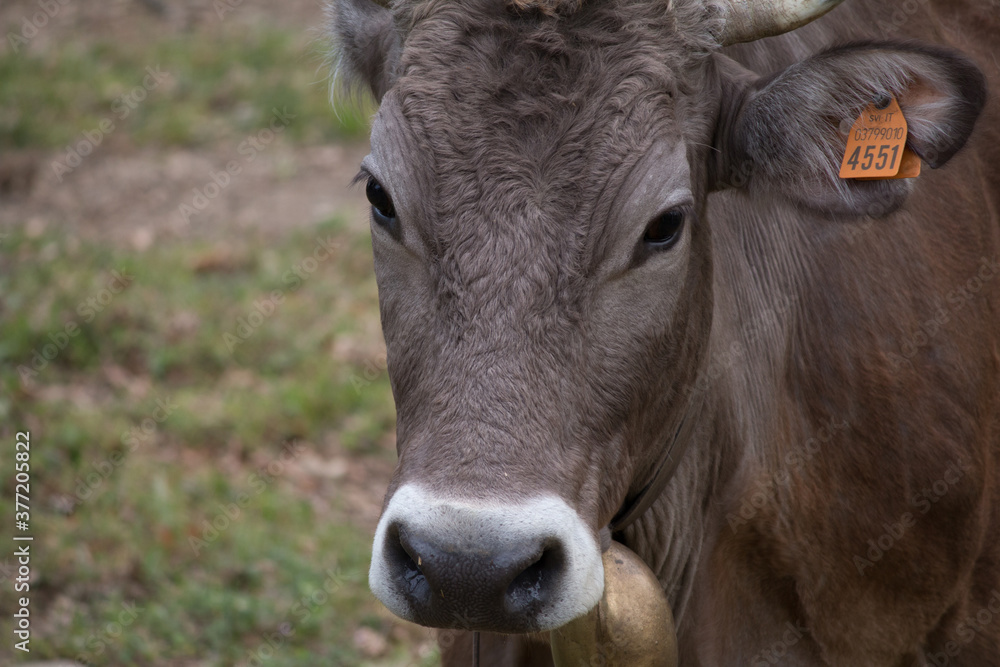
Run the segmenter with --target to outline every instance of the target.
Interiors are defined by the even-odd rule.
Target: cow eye
[[[376,223],[394,233],[394,229],[396,225],[396,213],[391,198],[382,185],[373,177],[369,177],[366,187],[366,196],[371,205],[372,209],[373,217]]]
[[[685,217],[684,212],[679,209],[671,209],[658,215],[650,222],[645,231],[643,242],[652,249],[667,249],[671,247],[679,240]]]

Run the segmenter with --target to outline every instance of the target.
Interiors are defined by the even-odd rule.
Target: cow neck
[[[643,488],[634,496],[626,499],[607,527],[615,541],[624,542],[623,531],[641,517],[659,497],[676,471],[683,456],[690,444],[698,414],[703,403],[705,391],[696,388],[690,394],[683,414],[673,437],[665,449],[654,469],[653,475]]]

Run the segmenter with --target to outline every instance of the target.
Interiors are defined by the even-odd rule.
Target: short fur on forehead
[[[584,4],[570,16],[525,15],[511,10],[504,0],[467,0],[436,2],[411,5],[411,15],[397,13],[397,20],[409,26],[392,94],[400,119],[423,150],[413,156],[422,169],[435,175],[421,195],[436,248],[439,289],[459,295],[488,286],[507,285],[513,293],[559,299],[580,293],[568,285],[579,278],[610,211],[594,208],[608,206],[610,197],[594,196],[606,190],[612,195],[629,163],[639,160],[657,138],[670,136],[683,142],[681,122],[699,124],[693,133],[706,137],[710,114],[686,109],[687,105],[700,104],[698,66],[712,51],[711,37],[703,26],[704,10],[692,3],[670,12],[665,2],[631,5],[626,13],[618,2]],[[488,308],[492,298],[449,299],[455,308]],[[552,312],[574,310],[572,304],[564,303]]]
[[[515,10],[524,12],[537,11],[548,16],[555,16],[560,14],[569,15],[579,9],[582,4],[582,0],[509,0],[508,6]]]
[[[446,60],[443,54],[458,55],[471,43],[461,37],[489,31],[496,35],[506,32],[509,36],[524,35],[526,26],[536,25],[536,35],[546,31],[566,37],[574,48],[565,50],[563,56],[599,48],[607,55],[599,65],[619,64],[602,75],[607,78],[642,65],[642,58],[656,58],[664,68],[698,61],[720,47],[715,38],[721,27],[721,15],[713,4],[695,0],[469,0],[330,0],[326,9],[328,29],[334,38],[330,60],[334,85],[350,91],[374,86],[379,99],[399,77],[401,56],[411,63],[433,59]],[[450,35],[437,31],[432,43],[416,48],[411,38],[427,21],[447,17],[455,29]],[[514,53],[503,54],[504,62],[491,64],[506,66],[509,59],[518,55],[516,43]],[[489,65],[481,73],[490,74]],[[458,42],[447,40],[459,36]]]
[[[505,0],[463,0],[445,3],[432,1],[400,7],[397,20],[408,26],[394,92],[410,130],[432,150],[420,158],[441,180],[441,209],[433,211],[439,219],[454,215],[457,209],[477,200],[486,203],[501,182],[505,202],[532,202],[552,212],[579,217],[583,191],[593,193],[607,180],[607,172],[646,147],[678,115],[674,105],[698,103],[688,99],[697,63],[712,51],[713,43],[705,25],[706,12],[700,5],[662,2],[630,3],[585,3],[572,15],[550,16],[513,10]]]

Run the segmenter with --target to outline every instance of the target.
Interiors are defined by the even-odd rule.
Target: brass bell
[[[657,579],[645,563],[632,551],[618,542],[613,542],[603,556],[604,578],[605,582],[603,596],[594,609],[550,633],[552,655],[556,667],[676,667],[678,662],[676,633],[671,609]]]

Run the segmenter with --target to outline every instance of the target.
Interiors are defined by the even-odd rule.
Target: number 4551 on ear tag
[[[906,121],[895,97],[887,96],[888,102],[869,104],[854,123],[849,133],[847,146],[839,174],[840,178],[879,179],[911,178],[920,175],[920,157],[905,147],[908,129]]]

